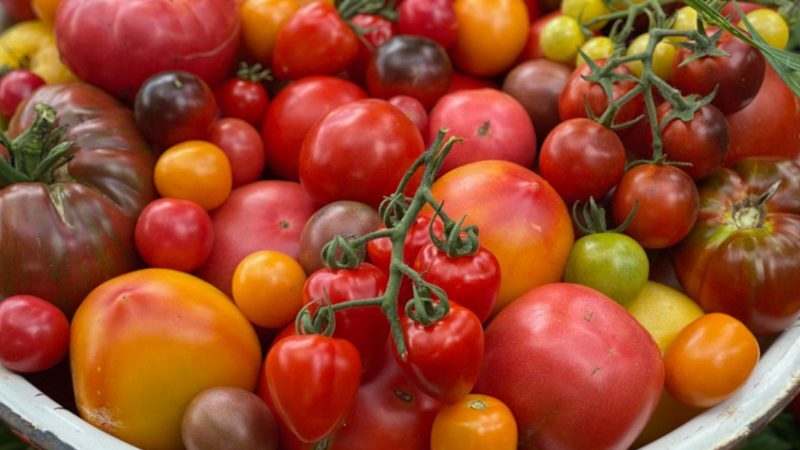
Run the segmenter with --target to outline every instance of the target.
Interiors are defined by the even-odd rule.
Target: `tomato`
[[[711,103],[716,106],[725,114],[730,114],[742,109],[750,103],[758,92],[763,81],[766,63],[760,52],[755,48],[725,32],[716,47],[730,56],[717,56],[703,57],[684,64],[682,63],[693,54],[689,49],[681,48],[676,59],[671,83],[684,94],[708,95],[717,87],[717,93]]]
[[[95,288],[79,307],[72,321],[70,356],[76,400],[81,417],[92,425],[137,447],[146,448],[181,448],[181,420],[186,407],[198,393],[215,386],[228,386],[251,390],[255,388],[261,364],[261,350],[255,331],[230,300],[214,287],[191,275],[166,269],[144,269],[116,277]]]
[[[771,66],[768,65],[761,88],[751,103],[741,110],[727,116],[729,126],[730,140],[729,150],[725,159],[725,165],[730,165],[743,158],[751,156],[765,156],[769,155],[795,158],[800,155],[800,102]]]
[[[535,60],[544,59],[545,57],[544,53],[540,44],[541,40],[541,35],[544,28],[550,21],[562,15],[560,10],[555,10],[533,20],[530,25],[528,38],[524,47],[518,58],[518,62],[530,60]]]
[[[243,0],[240,9],[242,32],[242,45],[244,50],[249,57],[265,66],[270,66],[272,62],[272,57],[277,36],[280,30],[286,22],[300,7],[300,3],[296,0]]]
[[[264,370],[269,398],[277,414],[286,426],[303,442],[317,442],[332,433],[344,420],[354,401],[360,381],[361,367],[358,351],[351,343],[345,340],[319,335],[295,335],[280,340],[271,347],[264,362]]]
[[[539,158],[539,172],[556,190],[569,205],[577,201],[587,201],[590,197],[601,199],[620,181],[625,170],[626,156],[624,145],[616,133],[594,121],[584,118],[573,118],[565,121],[555,127],[547,136],[542,146]]]
[[[31,0],[31,6],[37,17],[45,23],[52,26],[55,20],[57,8],[60,3],[60,0]]]
[[[213,123],[207,139],[211,143],[220,148],[226,156],[231,166],[232,187],[238,187],[256,181],[261,177],[265,164],[265,155],[263,142],[258,131],[246,121],[235,118],[224,118]]]
[[[580,47],[580,51],[592,60],[607,59],[613,54],[615,47],[614,41],[605,36],[596,36],[589,39]],[[579,52],[575,59],[574,65],[577,67],[586,64],[585,57]]]
[[[447,450],[455,448],[466,450],[513,450],[517,448],[517,428],[513,415],[506,405],[499,400],[489,396],[477,394],[470,394],[453,404],[444,406],[439,412],[434,421],[431,436],[431,450]]]
[[[408,95],[420,101],[426,109],[430,109],[443,94],[447,93],[452,78],[452,66],[449,57],[444,49],[434,41],[423,37],[407,35],[398,35],[390,39],[377,48],[366,70],[366,82],[369,93],[374,97],[386,99],[396,95]]]
[[[42,78],[49,84],[76,81],[76,77],[60,59],[52,27],[39,20],[27,20],[11,26],[0,35],[0,66],[5,65],[12,69],[17,68],[27,68]]]
[[[486,343],[483,368],[474,392],[497,398],[508,406],[517,421],[520,449],[546,448],[553,446],[579,449],[627,449],[645,425],[660,397],[664,378],[664,370],[659,349],[647,332],[619,305],[593,289],[575,284],[555,283],[533,289],[517,299],[497,315],[486,329]]]
[[[800,167],[788,159],[763,157],[742,159],[729,169],[719,169],[701,185],[700,208],[697,224],[675,253],[673,259],[678,279],[689,296],[695,299],[709,312],[722,312],[735,316],[758,335],[778,333],[793,323],[800,313],[800,299],[794,294],[800,287],[800,260],[796,256],[800,250],[800,205],[797,200],[800,196]],[[779,180],[781,184],[777,192],[765,201],[759,199],[773,183]]]
[[[651,335],[663,353],[678,333],[687,325],[704,314],[702,308],[693,300],[681,292],[664,284],[652,281],[646,281],[636,297],[624,306],[628,311]]]
[[[132,100],[145,80],[159,72],[180,70],[195,74],[211,86],[224,78],[235,59],[240,40],[241,22],[238,10],[240,2],[228,0],[172,0],[140,1],[118,0],[61,0],[56,16],[55,33],[60,55],[80,79],[99,87],[116,96]]]
[[[415,98],[405,95],[396,95],[389,98],[388,102],[402,111],[412,121],[423,136],[427,136],[428,128],[428,114],[425,108],[421,102]]]
[[[610,9],[603,0],[562,0],[560,9],[563,15],[576,19],[581,25],[585,25],[594,19],[606,15],[610,13]],[[602,29],[606,22],[602,21],[591,24],[590,29],[597,30]]]
[[[450,303],[450,309],[448,314],[431,325],[425,326],[415,321],[407,314],[400,318],[407,354],[399,355],[395,347],[395,355],[399,363],[411,380],[425,393],[445,403],[454,403],[468,394],[473,388],[480,372],[484,348],[484,335],[480,319],[470,310],[455,303]]]
[[[299,179],[298,168],[302,142],[310,129],[324,116],[337,107],[349,102],[367,97],[367,93],[354,83],[334,77],[324,76],[313,76],[292,82],[277,94],[270,105],[261,128],[261,133],[265,148],[268,169],[278,177],[295,181]]]
[[[215,234],[215,242],[211,254],[206,262],[196,273],[227,294],[231,295],[231,281],[236,267],[245,256],[260,250],[269,250],[278,251],[295,258],[299,257],[300,235],[305,224],[319,206],[302,188],[298,183],[274,180],[254,182],[233,190],[227,201],[221,206],[211,213]]]
[[[770,45],[779,49],[785,49],[788,43],[790,30],[788,24],[781,14],[774,10],[769,8],[760,8],[747,13],[745,18],[756,31],[758,35],[766,41]],[[748,30],[743,20],[739,20],[738,26],[744,30]]]
[[[498,85],[490,79],[479,78],[464,74],[456,70],[453,74],[452,81],[448,93],[457,92],[455,91],[464,90],[490,88],[498,89]]]
[[[621,224],[630,216],[637,204],[637,212],[624,233],[632,237],[646,249],[655,249],[666,248],[676,244],[689,234],[697,218],[699,206],[699,195],[695,183],[685,172],[674,166],[655,164],[642,164],[631,169],[624,174],[613,195],[611,204],[614,223]]]
[[[451,93],[441,98],[430,112],[427,142],[433,142],[440,128],[448,130],[447,136],[455,136],[465,139],[454,144],[441,167],[441,173],[445,173],[459,166],[479,160],[504,160],[516,163],[525,167],[532,167],[536,154],[536,135],[529,116],[523,106],[511,96],[496,89],[475,89]]]
[[[281,252],[262,250],[248,255],[239,262],[233,275],[231,291],[233,299],[240,310],[252,323],[265,328],[280,328],[292,322],[303,304],[302,288],[306,280],[306,275],[297,260]]]
[[[500,263],[501,281],[500,289],[493,313],[497,312],[522,294],[535,287],[561,279],[568,254],[574,242],[573,229],[569,213],[563,201],[553,188],[542,178],[532,171],[515,164],[503,161],[481,161],[460,167],[437,179],[432,188],[432,193],[437,202],[443,202],[443,209],[449,216],[457,219],[466,216],[465,225],[473,224],[479,227],[481,244],[493,253]]]
[[[384,294],[388,281],[385,273],[370,263],[362,263],[352,269],[335,269],[323,268],[311,273],[302,289],[302,302],[306,305],[313,301],[327,298],[332,305],[347,301],[380,297]],[[335,324],[334,337],[347,340],[355,346],[359,353],[362,362],[361,366],[366,371],[372,370],[376,363],[377,358],[389,335],[389,325],[381,309],[377,306],[367,306],[343,309],[335,313]]]
[[[200,205],[207,210],[213,210],[223,203],[230,194],[232,186],[232,174],[230,164],[225,154],[219,147],[206,141],[193,140],[182,142],[167,149],[159,158],[155,165],[154,179],[157,190],[161,196],[190,200]]]
[[[651,67],[655,75],[662,79],[667,80],[671,78],[674,64],[677,56],[677,47],[666,40],[662,40],[656,44],[652,57],[653,58]],[[645,33],[636,37],[627,48],[627,55],[634,55],[642,53],[646,51],[650,37],[649,33]],[[643,68],[641,61],[633,61],[627,65],[635,75],[641,77]]]
[[[18,182],[0,176],[0,268],[0,297],[23,293],[46,299],[58,305],[69,317],[90,290],[108,278],[139,268],[141,263],[135,251],[134,228],[137,215],[156,195],[153,182],[154,158],[148,145],[137,129],[132,113],[103,91],[83,83],[41,86],[20,106],[9,124],[8,137],[13,140],[34,123],[38,103],[51,105],[55,110],[55,121],[66,128],[62,139],[73,142],[68,150],[71,160],[44,171],[37,182]],[[12,160],[18,157],[17,149],[12,149]]]
[[[366,99],[342,105],[331,112],[314,125],[303,142],[300,157],[299,174],[302,185],[311,196],[323,203],[339,200],[355,200],[377,208],[385,196],[392,194],[407,170],[424,150],[424,142],[414,123],[400,111],[384,100]],[[409,184],[408,188],[413,192],[418,182]]]
[[[719,403],[732,394],[746,381],[760,358],[760,350],[756,338],[742,323],[727,314],[719,313],[710,313],[697,319],[681,330],[666,350],[664,357],[665,376],[665,386],[668,392],[681,402],[698,407],[709,407]]]
[[[14,22],[24,21],[33,19],[36,17],[30,1],[20,0],[1,0],[0,5],[5,15],[9,16],[7,20],[9,19]]]
[[[346,70],[347,78],[361,86],[366,86],[366,71],[375,51],[396,34],[396,27],[395,23],[381,16],[374,14],[359,13],[354,16],[348,21],[352,26],[359,27],[362,33],[359,37],[358,54],[355,60]]]
[[[488,77],[500,74],[511,66],[524,47],[526,42],[530,23],[527,9],[523,0],[457,0],[453,3],[458,25],[456,40],[449,49],[455,64],[467,74],[480,77]]]
[[[246,121],[253,126],[260,126],[269,103],[269,97],[265,87],[261,82],[260,74],[251,74],[245,69],[235,76],[214,87],[214,97],[219,108],[221,117],[227,117],[238,118]]]
[[[405,0],[397,8],[397,26],[400,33],[406,35],[415,35],[428,38],[436,42],[443,48],[447,48],[453,44],[457,38],[458,22],[452,0]]]
[[[201,266],[209,256],[213,246],[214,232],[211,220],[205,209],[197,203],[192,201],[172,198],[159,198],[148,204],[142,211],[137,220],[134,234],[137,249],[143,260],[151,267],[158,267],[190,272]]]
[[[327,3],[316,1],[301,7],[288,19],[278,33],[275,42],[272,64],[273,71],[280,78],[296,79],[312,75],[333,75],[345,69],[353,63],[358,54],[358,39],[355,33],[339,15],[335,7]]]
[[[443,222],[439,219],[435,220],[431,226],[432,213],[425,212],[418,215],[412,224],[404,242],[403,255],[403,262],[412,267],[421,249],[431,242],[430,235],[430,229],[432,227],[437,236],[441,238],[444,227]],[[388,275],[389,274],[392,252],[392,245],[389,238],[379,238],[371,240],[367,243],[367,250],[370,261]],[[380,227],[385,230],[385,225]]]
[[[6,120],[10,119],[14,113],[18,105],[37,88],[45,84],[45,82],[41,77],[30,71],[25,69],[14,69],[4,75],[0,79],[0,117]]]
[[[344,236],[359,236],[378,229],[382,224],[382,219],[375,209],[362,203],[344,200],[330,203],[317,210],[307,221],[301,233],[300,240],[299,261],[308,275],[325,266],[321,256],[321,249],[337,235]]]
[[[537,139],[540,146],[553,128],[561,122],[558,110],[558,102],[562,91],[571,72],[566,66],[542,59],[526,61],[515,66],[506,76],[503,82],[502,90],[510,95],[523,105],[532,121]]]
[[[53,367],[65,357],[69,344],[69,323],[63,312],[51,303],[35,296],[25,295],[13,295],[0,301],[0,364],[16,372],[39,372]]]
[[[429,243],[419,251],[413,265],[414,270],[421,275],[424,280],[441,288],[446,292],[447,298],[472,311],[481,322],[485,322],[493,309],[500,288],[500,270],[499,263],[494,255],[484,247],[479,247],[475,254],[456,257],[451,257],[437,248],[433,243]]]
[[[586,41],[579,23],[574,17],[563,15],[551,19],[543,26],[539,40],[539,44],[543,56],[552,61],[564,64],[572,64],[579,55],[578,50]]]

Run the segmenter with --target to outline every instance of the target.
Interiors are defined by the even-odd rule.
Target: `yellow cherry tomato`
[[[578,49],[584,44],[585,39],[580,26],[576,19],[571,17],[562,15],[549,21],[543,28],[540,38],[540,46],[544,55],[549,60],[565,64],[573,64],[578,54]]]
[[[672,29],[680,31],[691,31],[697,29],[697,22],[698,14],[696,10],[690,6],[683,6],[674,13],[674,22],[672,26]]]
[[[652,59],[652,68],[655,75],[665,80],[670,78],[677,53],[677,48],[665,40],[663,40],[656,44]],[[638,36],[632,41],[627,50],[627,55],[632,55],[646,51],[649,39],[649,32]],[[629,69],[638,76],[642,75],[642,63],[638,61],[628,63]]]
[[[711,313],[703,316],[689,324],[679,333],[668,347],[664,355],[665,379],[665,388],[678,400],[688,405],[698,407],[711,407],[726,399],[745,383],[760,358],[760,350],[756,338],[743,323],[731,316],[723,313]]]
[[[239,263],[234,273],[232,283],[232,295],[237,306],[252,323],[265,328],[280,328],[291,322],[303,305],[303,287],[306,280],[306,275],[298,261],[286,254],[275,251],[258,251],[247,256]]]
[[[606,59],[612,55],[615,49],[615,45],[611,39],[605,36],[597,36],[591,38],[582,45],[580,49],[584,54],[593,60]],[[579,53],[575,61],[575,66],[580,67],[586,63],[584,57]]]
[[[242,41],[245,51],[251,58],[265,66],[270,66],[272,62],[272,56],[275,43],[278,33],[285,23],[301,5],[297,0],[244,0],[240,9],[242,32]]]
[[[454,62],[466,74],[481,77],[488,77],[496,75],[511,67],[525,46],[527,41],[530,25],[527,8],[523,0],[456,0],[453,4],[458,23],[457,38],[449,50]]]
[[[60,0],[31,0],[32,9],[38,18],[43,22],[51,26],[54,25],[57,8],[60,3]]]
[[[768,8],[760,8],[752,11],[746,14],[746,18],[760,36],[771,46],[781,49],[785,48],[789,39],[789,26],[785,19],[777,12]],[[740,29],[748,30],[743,20],[738,25]]]
[[[487,395],[469,394],[458,402],[442,407],[435,418],[431,432],[431,450],[516,450],[518,441],[516,421],[508,407],[500,400]]]
[[[47,83],[54,83],[71,82],[77,80],[74,74],[61,62],[52,28],[40,20],[32,20],[17,23],[9,28],[0,35],[0,66],[5,65],[12,69],[21,67],[27,68],[39,76]]]
[[[228,297],[210,284],[189,274],[167,269],[144,269],[115,277],[95,288],[80,305],[71,324],[70,360],[78,412],[89,423],[137,447],[145,449],[182,449],[181,424],[183,412],[192,399],[203,390],[216,386],[228,386],[251,390],[256,388],[262,360],[259,340],[252,326]]]
[[[625,306],[628,311],[651,335],[663,353],[678,333],[689,324],[703,315],[704,311],[695,301],[679,291],[663,284],[648,280],[635,299]]]
[[[585,25],[596,18],[609,14],[610,10],[603,0],[562,0],[561,5],[561,12],[565,15],[574,18],[581,24]],[[593,30],[598,30],[604,27],[607,21],[602,21],[594,23],[589,27]]]
[[[157,191],[163,197],[177,198],[194,201],[207,210],[211,210],[221,205],[228,197],[232,188],[232,175],[230,163],[224,152],[217,146],[209,142],[196,140],[179,143],[169,148],[159,157],[155,167],[154,180]]]

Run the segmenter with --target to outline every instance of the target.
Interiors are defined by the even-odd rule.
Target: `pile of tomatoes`
[[[71,388],[78,414],[92,425],[142,449],[262,448],[269,449],[624,449],[650,442],[735,393],[749,377],[769,339],[800,317],[800,102],[796,80],[785,80],[746,36],[775,49],[788,48],[798,9],[732,3],[721,10],[739,33],[683,2],[668,0],[313,0],[4,0],[11,23],[0,35],[0,116],[7,127],[0,140],[0,361],[12,372],[46,374],[68,360],[70,376],[56,381]]]

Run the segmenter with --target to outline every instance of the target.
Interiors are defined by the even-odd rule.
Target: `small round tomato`
[[[563,15],[574,18],[583,25],[588,23],[601,16],[607,15],[610,11],[604,0],[562,0],[560,9]],[[607,22],[601,21],[593,23],[590,27],[593,30],[600,30]]]
[[[633,300],[625,305],[628,311],[651,335],[663,354],[679,332],[690,323],[704,314],[702,308],[693,300],[681,292],[666,285],[648,280]]]
[[[269,97],[266,88],[261,82],[260,73],[253,74],[245,69],[215,87],[214,92],[215,99],[220,111],[221,118],[229,117],[242,119],[254,126],[259,126],[268,107]]]
[[[562,15],[547,22],[542,29],[539,44],[544,56],[549,60],[565,64],[572,64],[576,59],[578,55],[578,49],[585,43],[585,39],[579,23],[575,18],[568,16]]]
[[[232,279],[232,297],[237,306],[252,323],[265,328],[278,328],[289,324],[303,305],[303,286],[306,280],[306,275],[299,263],[292,257],[280,252],[263,250],[253,253],[245,257],[237,266]]]
[[[209,256],[213,246],[214,232],[210,217],[205,209],[196,202],[173,198],[160,198],[150,203],[143,209],[136,222],[135,241],[138,252],[144,261],[151,267],[158,267],[190,272],[201,266]]]
[[[426,109],[420,101],[413,97],[405,95],[397,95],[388,99],[388,102],[403,112],[417,127],[417,128],[423,136],[427,136],[429,118]]]
[[[605,36],[595,36],[586,41],[580,48],[583,55],[579,53],[576,57],[574,65],[577,67],[586,64],[585,56],[592,60],[605,59],[610,58],[615,49],[615,44],[611,39]]]
[[[274,48],[278,33],[285,23],[300,6],[297,0],[243,0],[240,8],[243,48],[249,57],[266,66],[271,65]]]
[[[4,119],[9,120],[16,110],[18,105],[26,98],[37,88],[45,84],[45,81],[38,75],[26,69],[14,69],[2,76],[0,80],[0,116]]]
[[[665,80],[671,77],[674,64],[677,54],[677,47],[663,40],[656,44],[652,58],[652,69],[655,75]],[[645,52],[650,38],[649,33],[645,33],[636,37],[627,48],[627,55],[635,55]],[[641,76],[643,68],[641,61],[634,61],[627,64],[631,71],[637,76]]]
[[[747,380],[759,359],[761,350],[755,337],[746,326],[731,316],[721,313],[711,313],[698,318],[681,330],[666,350],[664,357],[665,373],[665,386],[669,393],[682,402],[693,406],[708,407],[718,404],[739,389]]]
[[[662,134],[663,152],[667,157],[669,161],[689,163],[690,165],[677,166],[697,181],[707,178],[716,168],[721,166],[727,154],[730,141],[729,126],[725,117],[719,109],[712,105],[705,105],[696,111],[690,121],[686,122],[676,118],[664,124],[663,120],[671,111],[670,103],[666,102],[657,108],[657,116],[662,124]]]
[[[457,36],[458,23],[452,0],[406,0],[399,4],[397,11],[397,23],[398,31],[402,34],[423,36],[436,42],[444,48],[448,48],[455,40]]]
[[[555,10],[533,20],[530,25],[528,37],[525,46],[518,58],[518,61],[536,60],[545,59],[545,56],[540,45],[541,39],[541,34],[545,26],[552,20],[562,15],[559,10]]]
[[[431,450],[517,450],[517,428],[515,420],[509,408],[500,400],[490,396],[477,394],[470,394],[453,404],[443,406],[438,413],[434,421],[431,433]]]
[[[231,167],[226,155],[220,148],[209,142],[196,140],[183,142],[167,149],[157,160],[154,173],[154,181],[157,190],[162,197],[170,197],[194,201],[207,210],[213,210],[224,202],[230,194],[232,187],[232,176]]]
[[[747,13],[745,18],[756,31],[760,37],[764,39],[768,44],[779,49],[784,49],[788,43],[790,31],[788,23],[781,14],[774,10],[769,8],[760,8]],[[744,20],[740,20],[738,27],[747,30]]]
[[[58,307],[40,298],[28,295],[14,295],[0,301],[0,364],[13,371],[26,373],[43,371],[52,367],[65,357],[69,345],[69,323],[65,315]]]
[[[224,118],[215,122],[212,126],[207,140],[221,149],[225,154],[231,166],[232,187],[238,187],[255,181],[259,179],[264,169],[266,159],[263,142],[258,131],[246,121],[235,118]]]
[[[346,70],[346,78],[362,87],[366,84],[366,75],[367,67],[372,59],[375,51],[396,34],[396,27],[394,23],[386,18],[375,14],[359,13],[354,16],[348,21],[350,24],[363,32],[359,37],[358,54],[355,60]]]

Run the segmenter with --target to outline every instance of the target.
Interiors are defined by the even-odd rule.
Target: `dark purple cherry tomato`
[[[397,24],[400,34],[422,36],[435,41],[444,48],[448,48],[456,40],[458,25],[452,0],[405,0],[397,7]]]
[[[45,81],[39,76],[27,69],[16,69],[9,72],[0,79],[0,117],[9,120],[16,110],[17,106],[37,88],[45,84]]]
[[[65,357],[69,344],[69,323],[64,313],[53,304],[38,297],[27,295],[17,295],[8,297],[0,303],[0,364],[13,371],[25,373],[42,371],[51,368]]]
[[[678,166],[683,170],[695,181],[707,178],[717,167],[721,166],[727,153],[730,140],[728,123],[726,118],[718,108],[712,105],[705,105],[695,112],[691,121],[685,122],[679,119],[674,119],[663,126],[662,132],[663,152],[671,162],[683,162],[691,164]],[[669,103],[665,102],[657,110],[659,121],[663,120],[671,110]]]

